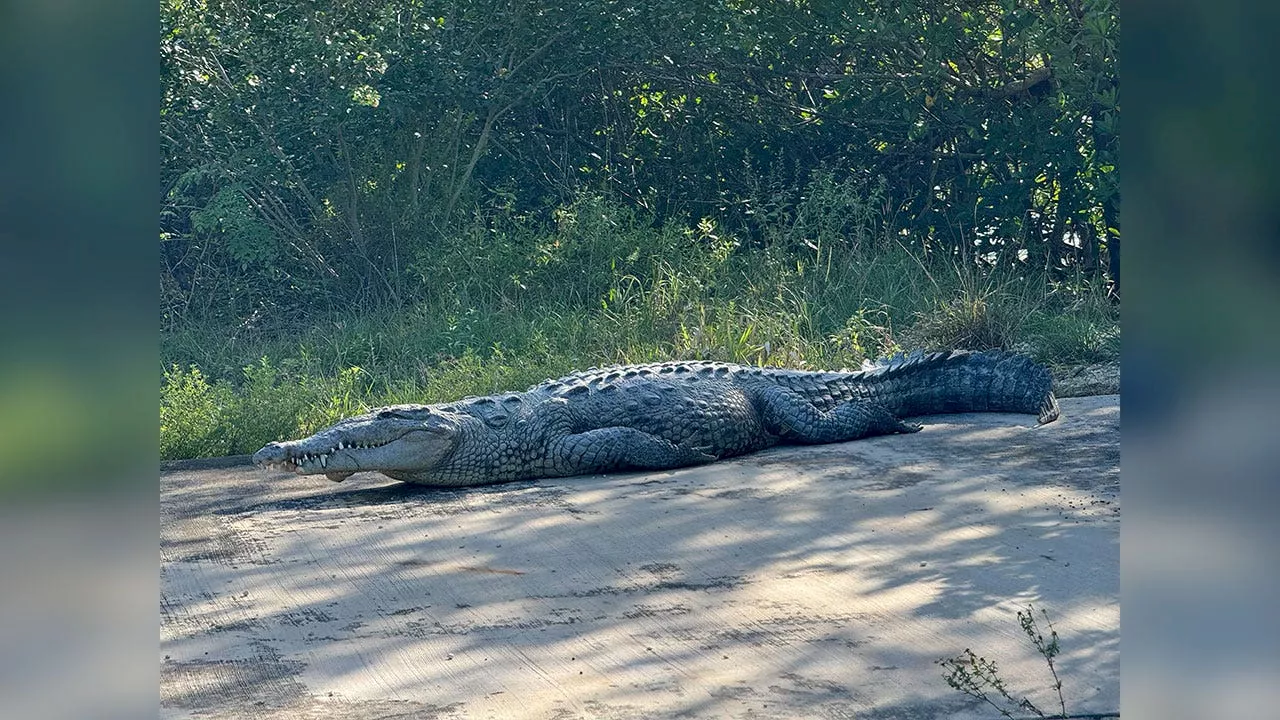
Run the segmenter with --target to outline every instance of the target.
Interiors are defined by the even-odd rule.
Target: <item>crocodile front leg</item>
[[[883,407],[874,403],[856,400],[846,402],[824,412],[794,392],[776,386],[761,389],[755,393],[755,404],[765,427],[785,441],[803,444],[817,444],[848,441],[880,435],[918,432],[923,426],[902,421]]]
[[[606,427],[566,436],[550,444],[546,460],[548,465],[545,469],[548,475],[563,476],[601,472],[628,468],[645,469],[669,469],[713,462],[717,458],[693,448],[674,444],[654,435],[630,427]]]

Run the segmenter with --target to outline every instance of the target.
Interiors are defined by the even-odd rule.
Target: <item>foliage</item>
[[[306,374],[295,376],[278,368],[265,357],[256,362],[243,368],[243,383],[238,389],[227,381],[211,382],[195,365],[184,370],[175,365],[165,371],[161,397],[161,459],[175,459],[252,453],[270,441],[314,432],[358,411],[373,397],[370,386],[361,383],[362,371],[357,367],[348,368],[327,379]]]
[[[161,396],[160,421],[160,454],[162,459],[220,456],[229,454],[229,445],[222,435],[226,428],[227,409],[235,402],[234,394],[227,385],[211,385],[199,368],[193,366],[186,372],[175,366],[165,372]]]
[[[905,230],[919,252],[1100,274],[1103,251],[1117,252],[1118,19],[1115,0],[933,0],[785,3],[730,0],[575,2],[465,0],[461,2],[360,0],[332,7],[287,0],[166,0],[162,5],[162,281],[166,328],[195,319],[283,327],[325,309],[410,305],[433,290],[422,260],[450,253],[477,253],[472,275],[489,275],[481,260],[529,250],[515,243],[538,228],[563,225],[562,206],[590,225],[581,197],[604,194],[661,224],[686,217],[742,241],[734,252],[749,253],[776,243],[857,244],[861,218],[841,212],[841,204],[875,187],[886,238]],[[550,252],[548,273],[565,254],[588,251],[571,243]]]

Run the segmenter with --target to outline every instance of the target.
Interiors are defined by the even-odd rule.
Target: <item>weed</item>
[[[1068,715],[1060,677],[1057,672],[1055,660],[1060,653],[1059,637],[1044,609],[1039,610],[1049,631],[1047,640],[1039,627],[1034,608],[1029,604],[1025,611],[1018,610],[1017,615],[1021,629],[1037,652],[1045,661],[1053,681],[1049,686],[1055,693],[1059,708],[1058,714],[1048,715],[1025,695],[1019,698],[1014,696],[999,673],[996,662],[977,655],[967,647],[960,656],[935,661],[944,669],[944,679],[949,686],[965,695],[983,702],[995,709],[1003,717],[1013,719],[1017,711],[1031,712],[1037,718],[1097,718],[1116,717],[1117,713],[1078,715]]]

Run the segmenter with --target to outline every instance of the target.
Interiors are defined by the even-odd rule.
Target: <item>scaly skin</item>
[[[920,430],[901,418],[925,414],[981,411],[1034,413],[1043,424],[1055,420],[1059,413],[1048,371],[1024,356],[1007,352],[949,352],[898,356],[855,372],[820,372],[759,368],[712,362],[678,362],[594,369],[541,383],[524,392],[469,399],[447,404],[392,406],[347,419],[306,439],[268,445],[253,456],[257,465],[305,474],[323,474],[338,482],[358,471],[377,471],[400,481],[437,486],[466,486],[628,469],[665,469],[701,464],[782,444],[817,444]]]

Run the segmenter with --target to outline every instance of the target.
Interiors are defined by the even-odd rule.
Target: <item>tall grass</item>
[[[1022,348],[1046,361],[1065,364],[1114,357],[1118,350],[1118,319],[1098,282],[1052,282],[1020,265],[986,266],[933,255],[883,232],[880,213],[887,204],[877,193],[820,180],[799,206],[770,218],[759,237],[748,243],[707,220],[655,223],[634,210],[591,195],[556,211],[554,226],[540,228],[522,217],[480,218],[460,230],[457,240],[421,256],[413,266],[422,290],[416,303],[406,308],[359,310],[273,326],[257,317],[230,329],[192,321],[162,336],[161,447],[165,459],[251,452],[269,441],[300,436],[367,407],[408,402],[438,402],[514,389],[591,365],[675,359],[711,359],[762,365],[825,368],[856,367],[865,359],[912,347]]]

